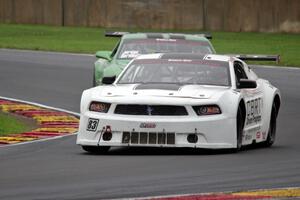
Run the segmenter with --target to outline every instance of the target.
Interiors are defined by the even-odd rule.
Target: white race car
[[[275,142],[276,120],[281,103],[280,92],[266,80],[259,78],[246,63],[232,56],[187,54],[172,54],[154,54],[142,55],[131,61],[117,79],[110,77],[103,78],[103,84],[108,84],[85,90],[82,95],[80,125],[77,137],[77,144],[81,145],[84,150],[94,153],[105,153],[111,146],[157,147],[182,147],[220,149],[231,149],[240,150],[242,146],[257,143],[261,143],[266,146],[270,146]]]

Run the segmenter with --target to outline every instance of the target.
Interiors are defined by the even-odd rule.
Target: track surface
[[[300,186],[300,122],[300,70],[292,69],[254,67],[259,76],[267,78],[282,91],[283,102],[278,119],[278,130],[277,140],[273,148],[263,149],[251,149],[235,154],[229,154],[218,152],[197,151],[182,149],[113,149],[109,155],[97,156],[85,154],[80,147],[75,145],[75,136],[66,137],[62,139],[17,146],[0,148],[0,199],[102,199],[124,197],[147,196],[186,193],[224,191],[281,187]],[[78,112],[81,92],[92,84],[92,65],[95,59],[89,56],[78,56],[63,54],[26,52],[9,50],[0,50],[0,96],[18,98],[67,109]]]

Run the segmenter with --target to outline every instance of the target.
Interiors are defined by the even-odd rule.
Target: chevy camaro
[[[211,54],[204,55],[192,54],[159,53],[138,56],[130,62],[116,80],[111,77],[104,77],[102,81],[104,85],[85,90],[82,95],[80,125],[77,137],[77,144],[81,145],[84,150],[94,153],[103,153],[108,151],[110,147],[128,146],[145,147],[183,147],[217,149],[231,149],[240,150],[242,146],[257,143],[270,147],[275,141],[276,129],[276,120],[281,102],[280,91],[268,81],[258,77],[246,63],[236,57]]]

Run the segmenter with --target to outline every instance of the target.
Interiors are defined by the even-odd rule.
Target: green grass
[[[25,122],[11,115],[6,113],[0,112],[0,136],[4,136],[6,135],[20,133],[28,131],[30,131],[31,127]]]
[[[30,49],[35,50],[60,51],[65,52],[94,53],[98,50],[111,50],[116,44],[119,38],[104,38],[104,28],[63,27],[59,27],[35,25],[0,24],[0,48]],[[300,34],[284,34],[262,33],[242,33],[220,32],[212,32],[213,38],[212,42],[215,48],[218,53],[234,53],[257,54],[280,54],[282,59],[280,65],[289,66],[300,66],[300,58],[299,54],[300,50]],[[130,31],[150,31],[136,29]],[[162,30],[165,31],[179,32],[172,30]],[[163,31],[161,30],[150,30],[153,31]]]
[[[299,54],[300,50],[300,35],[294,34],[286,34],[264,33],[239,33],[219,32],[215,32],[213,35],[214,37],[212,42],[215,48],[218,53],[233,53],[256,54],[279,54],[281,57],[281,61],[280,65],[289,66],[296,66],[300,67],[300,58]]]
[[[69,52],[92,53],[100,49],[107,50],[111,50],[118,40],[117,38],[104,38],[104,29],[94,28],[87,28],[65,27],[42,26],[32,25],[18,25],[0,24],[0,48],[8,48],[25,49],[55,51]]]

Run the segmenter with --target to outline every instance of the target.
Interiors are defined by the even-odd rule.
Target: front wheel
[[[82,146],[82,149],[90,153],[95,154],[104,154],[108,152],[110,148],[110,146]]]
[[[277,122],[276,123],[277,117],[277,109],[275,103],[273,103],[272,107],[270,123],[268,133],[267,139],[264,143],[264,146],[268,147],[272,146],[275,141],[276,132],[276,128]]]

